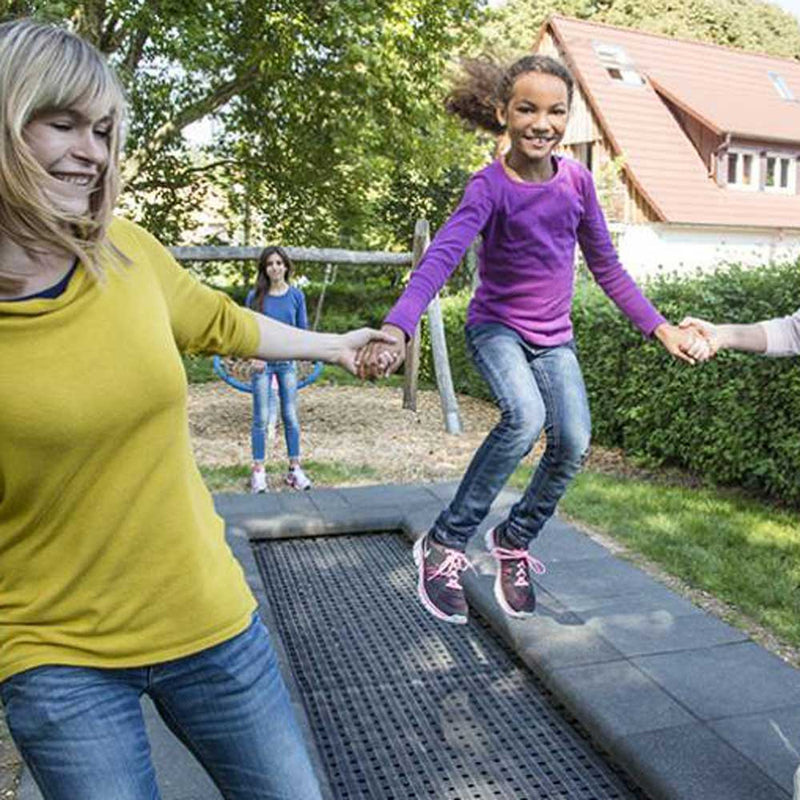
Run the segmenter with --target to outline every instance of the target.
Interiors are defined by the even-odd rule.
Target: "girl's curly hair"
[[[504,126],[497,120],[496,109],[507,105],[511,97],[515,80],[521,75],[532,72],[544,73],[560,78],[566,84],[569,105],[573,98],[574,80],[568,69],[560,62],[550,56],[540,55],[529,55],[519,59],[506,68],[487,56],[461,60],[460,64],[462,71],[445,100],[446,111],[462,118],[471,129],[480,128],[498,134],[504,132]]]

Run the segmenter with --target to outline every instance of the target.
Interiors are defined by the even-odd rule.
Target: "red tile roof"
[[[623,156],[627,174],[663,220],[674,223],[760,227],[800,228],[800,196],[737,190],[718,186],[662,98],[655,91],[654,84],[680,106],[718,132],[765,140],[780,140],[800,146],[800,103],[781,99],[767,73],[777,71],[800,101],[800,62],[756,54],[617,27],[553,16],[546,24],[567,57],[569,64],[615,151]],[[621,47],[639,73],[649,79],[644,86],[631,86],[610,77],[593,48],[596,43]]]

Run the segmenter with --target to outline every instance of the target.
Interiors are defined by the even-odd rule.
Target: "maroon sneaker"
[[[414,558],[418,568],[418,594],[422,603],[429,612],[439,619],[456,624],[465,624],[467,620],[467,606],[461,581],[461,576],[471,565],[464,553],[456,549],[447,547],[434,541],[429,533],[416,541],[413,548]]]
[[[535,591],[530,576],[531,571],[536,574],[544,574],[545,568],[541,562],[531,556],[526,549],[516,549],[503,547],[499,542],[499,538],[496,527],[486,532],[485,539],[487,548],[498,562],[494,586],[495,599],[506,614],[516,618],[527,618],[533,615],[536,605]]]

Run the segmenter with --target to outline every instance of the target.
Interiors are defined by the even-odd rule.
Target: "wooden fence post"
[[[418,324],[414,334],[408,342],[404,369],[403,408],[416,411],[416,407],[420,350],[420,327]],[[412,271],[416,269],[430,241],[429,225],[427,220],[416,220],[412,249]]]
[[[435,373],[445,424],[446,432],[459,435],[463,430],[450,370],[441,306],[438,293],[429,304],[427,311]],[[416,397],[419,363],[419,326],[409,343],[404,386],[404,407],[416,410]],[[429,226],[427,220],[418,220],[415,227],[412,262],[415,269],[430,241]]]

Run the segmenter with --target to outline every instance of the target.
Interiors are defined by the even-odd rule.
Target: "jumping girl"
[[[97,50],[66,30],[29,21],[0,24],[0,412],[0,695],[13,739],[46,800],[98,800],[159,797],[139,698],[147,692],[165,721],[206,768],[226,800],[319,800],[321,795],[267,631],[192,456],[186,405],[187,385],[179,351],[204,351],[273,360],[300,358],[331,361],[354,371],[357,351],[380,334],[366,330],[339,335],[308,333],[236,306],[229,298],[198,283],[153,237],[133,223],[112,217],[119,186],[119,149],[125,102],[117,80]]]
[[[266,491],[267,485],[264,467],[266,426],[271,402],[275,400],[272,393],[273,375],[277,381],[282,419],[289,463],[286,481],[293,489],[306,490],[311,488],[311,482],[300,465],[300,430],[297,412],[297,370],[295,360],[258,362],[252,374],[253,420],[251,435],[252,457],[251,491],[255,493]],[[305,330],[308,326],[305,297],[301,289],[288,283],[294,266],[282,247],[272,246],[264,249],[259,257],[256,287],[247,294],[246,305],[251,309],[291,326]]]
[[[501,418],[474,456],[454,498],[413,550],[419,571],[418,593],[428,611],[448,622],[466,623],[467,609],[461,578],[469,565],[464,549],[517,464],[531,449],[544,427],[548,444],[529,485],[504,522],[486,533],[486,544],[498,563],[494,592],[499,605],[512,617],[527,617],[535,610],[535,598],[530,573],[544,568],[527,552],[587,455],[590,436],[589,406],[573,339],[570,311],[573,289],[575,244],[579,244],[594,278],[625,315],[647,336],[655,336],[672,355],[693,363],[707,348],[701,336],[668,324],[644,296],[621,265],[612,244],[589,171],[578,162],[553,154],[566,129],[574,83],[566,67],[550,57],[535,55],[522,58],[505,71],[484,60],[465,62],[465,77],[449,96],[447,107],[473,125],[508,136],[509,148],[501,157],[471,177],[459,207],[439,231],[398,302],[385,319],[384,330],[396,335],[396,345],[369,345],[362,356],[361,374],[373,376],[394,372],[404,359],[404,338],[410,337],[432,297],[444,284],[477,234],[483,235],[479,256],[480,285],[470,303],[466,327],[467,348],[500,407]]]

